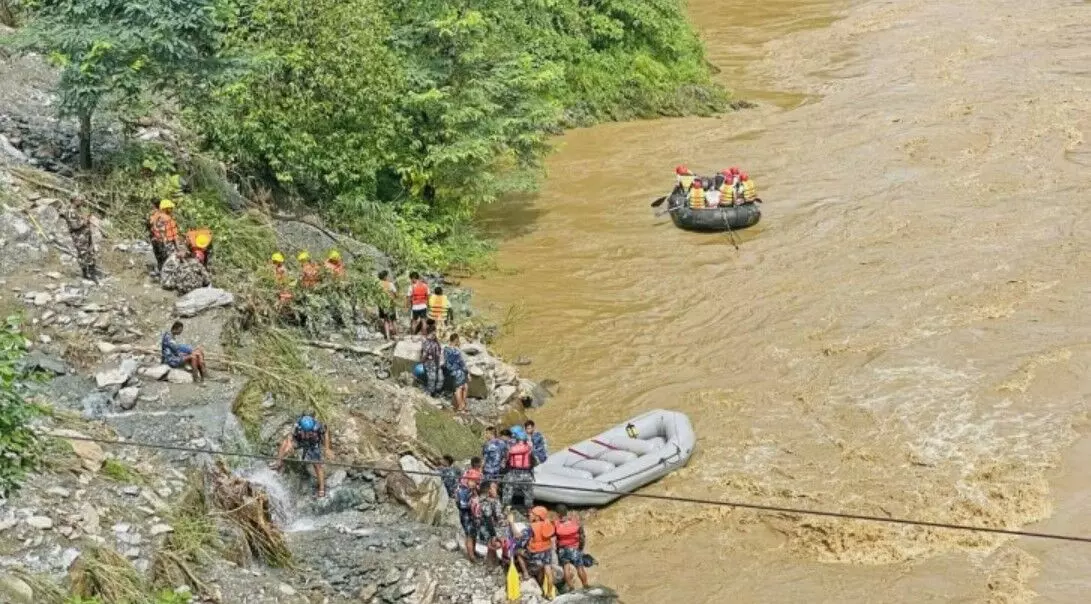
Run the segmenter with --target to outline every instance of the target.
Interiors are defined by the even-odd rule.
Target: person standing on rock
[[[529,437],[536,465],[544,463],[548,457],[548,450],[546,440],[541,432],[537,431],[535,422],[532,420],[527,420],[524,424],[524,428]]]
[[[279,449],[277,459],[272,468],[279,471],[282,467],[284,459],[296,449],[301,450],[301,460],[313,466],[317,484],[316,497],[325,498],[325,477],[323,461],[327,461],[332,457],[330,435],[326,427],[314,417],[314,413],[304,413],[297,421],[291,433],[282,442]]]
[[[456,504],[459,511],[460,523],[465,536],[464,543],[465,555],[472,562],[476,562],[476,539],[478,532],[478,521],[481,511],[477,492],[482,478],[481,473],[471,468],[463,474],[460,484],[456,492]]]
[[[177,224],[172,214],[175,206],[174,201],[167,199],[162,199],[158,205],[158,209],[152,213],[149,219],[149,228],[151,232],[153,251],[155,255],[157,264],[157,270],[161,272],[165,262],[172,253],[180,254],[183,249],[180,239]]]
[[[460,339],[457,333],[450,335],[449,346],[444,347],[444,370],[451,378],[454,390],[453,395],[453,408],[456,413],[463,413],[467,412],[468,370],[460,348]]]
[[[378,315],[381,321],[384,335],[387,340],[393,339],[397,334],[397,327],[396,323],[397,317],[395,308],[397,303],[397,287],[390,277],[389,271],[383,269],[378,275],[381,287],[388,299],[381,299],[378,309]]]
[[[554,524],[558,561],[563,569],[565,582],[569,590],[576,590],[573,574],[577,575],[583,587],[588,587],[589,583],[584,562],[584,549],[586,542],[586,535],[577,512],[571,511],[563,504],[559,504],[556,509],[558,519]]]
[[[62,216],[66,223],[72,238],[77,260],[80,266],[83,277],[97,283],[98,275],[94,253],[90,215],[83,211],[85,200],[82,195],[77,194],[72,197],[69,204],[63,211]]]
[[[486,563],[493,566],[499,562],[499,557],[496,552],[502,547],[500,537],[505,529],[504,523],[505,519],[503,508],[499,495],[498,483],[490,482],[481,486],[479,493],[481,500],[481,514],[478,537],[478,541],[487,545]]]
[[[429,319],[426,325],[425,338],[421,350],[421,361],[424,367],[426,381],[425,386],[427,393],[431,396],[437,396],[442,389],[443,385],[442,369],[444,358],[443,348],[437,337],[435,322]]]
[[[489,482],[495,482],[499,479],[504,469],[508,453],[508,443],[497,436],[496,427],[490,426],[485,429],[485,436],[486,440],[482,448],[483,468],[484,479]]]
[[[430,295],[429,287],[421,278],[418,272],[414,271],[409,274],[411,281],[407,297],[407,309],[411,312],[410,323],[410,335],[416,335],[425,329],[428,311],[428,303]]]
[[[504,507],[511,507],[513,496],[517,493],[521,496],[524,508],[529,510],[534,507],[534,499],[533,495],[534,479],[532,470],[534,463],[534,459],[531,447],[528,442],[528,436],[522,428],[518,427],[512,431],[516,442],[510,448],[508,452],[507,466],[508,470],[505,475],[502,500]]]
[[[200,347],[194,347],[177,342],[177,338],[182,334],[184,327],[182,322],[175,321],[168,332],[164,332],[161,339],[161,355],[163,363],[173,368],[183,368],[188,365],[196,382],[204,382],[207,372],[204,359],[204,350]]]

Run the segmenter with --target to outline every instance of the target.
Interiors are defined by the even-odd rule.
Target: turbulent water
[[[692,0],[689,7],[727,84],[761,107],[712,119],[682,119],[613,124],[570,133],[560,140],[542,196],[494,207],[488,219],[502,239],[498,272],[472,284],[510,322],[504,352],[533,357],[532,374],[561,380],[562,394],[535,416],[556,447],[579,439],[643,410],[664,406],[689,413],[700,435],[699,451],[687,468],[648,488],[654,492],[1091,535],[1091,479],[1080,472],[1091,445],[1081,437],[1091,382],[1091,328],[1084,305],[1091,276],[1087,243],[1091,237],[1091,156],[1084,141],[1091,105],[1091,3],[1072,1],[735,2]],[[1091,594],[1091,546],[646,501],[624,501],[592,517],[591,551],[605,564],[594,573],[633,602],[974,602],[1086,602]],[[647,203],[668,190],[679,162],[706,173],[736,163],[749,170],[766,202],[762,224],[741,234],[737,253],[724,235],[691,234],[653,217]]]

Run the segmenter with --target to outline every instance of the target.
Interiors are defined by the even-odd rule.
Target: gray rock
[[[67,440],[68,443],[82,463],[83,467],[93,472],[97,472],[105,459],[105,455],[98,443],[81,440]],[[80,438],[86,436],[81,433],[67,429],[57,429],[49,433],[53,436],[62,437],[73,437]]]
[[[496,407],[502,406],[510,402],[515,397],[519,390],[515,386],[507,385],[502,385],[493,390],[488,397],[488,403]]]
[[[0,601],[9,602],[12,604],[34,604],[34,593],[31,587],[20,579],[12,575],[3,572],[0,576]]]
[[[457,541],[453,539],[445,541],[442,547],[448,551],[453,552],[458,551],[459,545]]]
[[[127,411],[132,409],[135,407],[140,391],[138,387],[127,387],[122,389],[118,392],[117,399],[119,407],[123,410]]]
[[[421,346],[421,342],[410,340],[401,340],[396,343],[393,353],[390,370],[392,375],[398,376],[404,373],[411,373],[414,366],[420,362]]]
[[[111,396],[108,392],[96,391],[88,394],[81,399],[79,404],[83,418],[88,420],[101,419],[107,411],[111,402]]]
[[[359,601],[363,603],[366,603],[371,601],[379,591],[379,586],[373,583],[366,585],[360,590],[358,597]]]
[[[384,577],[380,582],[380,585],[384,587],[398,582],[401,578],[401,572],[397,568],[393,568],[388,570]]]
[[[175,303],[175,313],[182,317],[191,317],[212,308],[231,305],[235,301],[232,293],[213,287],[205,287],[192,290],[180,298]]]
[[[191,373],[187,371],[179,369],[170,369],[167,375],[167,381],[173,384],[191,384],[194,380]]]
[[[520,379],[520,394],[526,407],[537,408],[542,406],[553,396],[551,392],[541,385],[529,379]]]
[[[130,485],[122,488],[121,491],[122,494],[135,497],[140,495],[141,491],[139,487],[134,485]]]
[[[280,583],[278,586],[278,593],[286,597],[291,597],[296,595],[296,590],[290,586],[284,583]]]
[[[80,555],[80,551],[75,548],[67,548],[62,554],[60,558],[60,568],[67,570]]]
[[[163,534],[172,532],[175,530],[170,525],[164,524],[157,524],[152,526],[149,530],[149,534],[153,537]]]
[[[49,304],[54,300],[50,294],[43,292],[39,292],[34,295],[32,302],[35,306],[44,306]]]
[[[141,553],[140,549],[136,547],[132,547],[125,550],[122,554],[127,558],[132,559],[136,559],[140,557]]]
[[[58,486],[54,486],[46,490],[47,493],[61,498],[66,498],[70,497],[71,493],[68,489]]]
[[[139,370],[140,375],[149,379],[158,381],[163,379],[167,376],[171,369],[169,365],[163,364],[162,364],[151,367],[146,367]]]
[[[100,372],[96,374],[96,383],[99,388],[104,388],[110,386],[119,386],[123,385],[132,377],[139,367],[139,363],[136,359],[126,358],[117,369]]]
[[[592,587],[561,595],[552,601],[556,604],[615,604],[619,601],[618,596],[613,590],[603,587]]]
[[[340,486],[343,484],[347,476],[347,472],[342,468],[333,471],[326,479],[325,483],[327,488],[331,490]]]
[[[65,375],[68,371],[68,365],[64,361],[48,355],[43,354],[39,351],[34,351],[26,356],[24,360],[24,366],[29,370],[35,370],[35,369],[52,373],[56,375]]]
[[[26,524],[31,527],[40,530],[47,530],[53,528],[53,522],[51,518],[44,516],[31,516],[25,519]]]

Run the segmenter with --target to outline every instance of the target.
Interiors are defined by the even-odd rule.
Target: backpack
[[[465,486],[459,486],[456,492],[456,503],[459,510],[470,510],[471,506],[472,492]]]

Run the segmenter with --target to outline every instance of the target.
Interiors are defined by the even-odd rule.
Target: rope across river
[[[717,499],[620,491],[616,492],[578,487],[536,483],[536,486],[580,492],[620,494],[620,496],[664,501],[754,510],[758,511],[812,516],[952,530],[1085,543],[1091,543],[1091,537],[1087,537],[1049,533],[939,522],[821,510],[807,509]],[[159,450],[236,457],[272,462],[278,459],[273,456],[136,441],[126,441],[89,437],[46,434],[52,438],[74,441],[81,441],[116,446],[125,446]],[[368,471],[440,477],[438,472],[417,471],[366,464],[354,464],[332,461],[314,461],[300,460],[300,463],[314,464]],[[499,479],[497,483],[505,483],[505,479]]]

